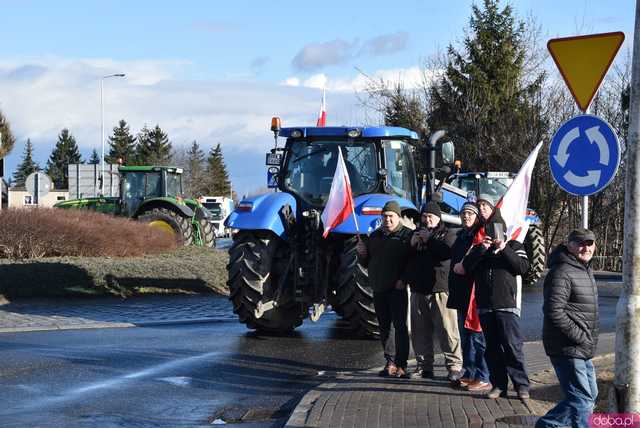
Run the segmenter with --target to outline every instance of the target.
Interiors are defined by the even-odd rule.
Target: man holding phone
[[[493,389],[486,394],[487,398],[507,397],[508,380],[510,377],[519,399],[524,400],[529,398],[529,380],[525,368],[524,355],[522,350],[523,340],[520,325],[519,285],[517,277],[527,272],[529,263],[523,244],[514,240],[509,240],[505,235],[506,227],[499,211],[495,208],[493,199],[488,195],[481,194],[477,202],[480,215],[486,235],[481,243],[472,248],[462,263],[464,271],[473,277],[476,287],[476,299],[480,321],[486,340],[486,349],[485,356],[489,369]]]

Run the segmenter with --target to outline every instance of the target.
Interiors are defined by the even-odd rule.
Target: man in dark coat
[[[356,248],[362,264],[368,268],[369,281],[373,291],[374,306],[379,324],[381,341],[385,354],[386,364],[380,375],[405,378],[409,377],[406,371],[409,348],[409,336],[407,323],[408,298],[406,286],[403,280],[410,249],[411,230],[401,224],[401,210],[399,204],[395,201],[389,201],[384,205],[382,215],[382,226],[374,231],[366,241],[360,241]],[[391,324],[395,329],[391,335]],[[395,338],[395,346],[391,343]]]
[[[498,210],[495,209],[493,199],[487,195],[479,195],[478,206],[487,233],[483,242],[473,248],[463,261],[464,273],[469,273],[474,278],[476,289],[476,300],[480,322],[486,342],[485,358],[489,368],[491,382],[493,389],[487,393],[486,398],[508,397],[507,390],[509,377],[519,398],[524,401],[529,398],[529,379],[526,371],[523,350],[523,337],[520,325],[520,301],[521,283],[518,277],[526,273],[529,267],[529,262],[523,244],[514,240],[507,240],[504,234],[506,228]]]
[[[459,381],[459,386],[471,391],[486,392],[492,388],[489,382],[489,371],[484,356],[486,345],[483,332],[464,327],[469,308],[473,279],[467,275],[460,275],[454,271],[455,266],[463,260],[472,245],[479,223],[479,211],[473,202],[466,202],[462,207],[460,214],[462,228],[457,232],[455,240],[451,250],[451,269],[449,275],[449,295],[447,307],[457,310],[458,325],[461,341],[463,360],[463,376]]]
[[[594,232],[586,229],[576,229],[569,234],[567,245],[558,245],[549,258],[549,271],[544,281],[543,328],[543,342],[546,353],[550,358],[565,396],[564,400],[559,403],[537,422],[536,428],[564,426],[589,426],[589,417],[593,410],[598,393],[594,367],[591,360],[595,353],[598,341],[599,321],[597,286],[589,263],[596,249]]]
[[[421,225],[411,238],[411,244],[414,251],[407,266],[406,281],[411,290],[410,304],[411,318],[411,337],[417,363],[417,367],[413,377],[433,378],[434,352],[434,335],[436,336],[443,354],[448,372],[448,379],[455,383],[462,375],[462,356],[456,311],[447,307],[449,287],[448,278],[450,267],[451,247],[455,239],[455,232],[447,228],[441,220],[441,210],[436,202],[430,201],[421,211]]]

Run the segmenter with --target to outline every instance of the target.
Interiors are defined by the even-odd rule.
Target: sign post
[[[597,34],[551,39],[547,45],[549,51],[578,106],[584,113],[588,113],[589,106],[624,40],[624,33],[619,32]],[[588,229],[588,196],[584,194],[582,201],[583,227]]]

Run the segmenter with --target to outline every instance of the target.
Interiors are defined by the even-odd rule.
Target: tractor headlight
[[[303,134],[302,130],[296,129],[291,131],[291,137],[294,138],[300,138],[304,135]]]

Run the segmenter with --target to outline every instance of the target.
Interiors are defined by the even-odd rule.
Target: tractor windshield
[[[457,176],[452,182],[452,184],[469,193],[473,192],[477,197],[481,194],[487,194],[491,196],[496,200],[500,198],[505,194],[513,179],[509,177],[491,178],[474,174]]]
[[[203,202],[202,205],[210,211],[212,215],[213,220],[222,220],[222,208],[220,203],[218,202]]]
[[[341,148],[354,196],[374,191],[377,184],[377,166],[375,145],[367,142],[346,143],[345,141],[295,141],[291,143],[283,177],[283,188],[296,194],[312,205],[321,206],[325,204],[330,191],[332,180],[336,169],[339,147]]]
[[[173,197],[180,195],[182,195],[182,191],[181,174],[171,173],[167,173],[167,189],[166,196]]]
[[[383,142],[385,157],[385,165],[387,172],[387,184],[393,193],[408,200],[415,201],[417,197],[417,188],[414,165],[410,145],[402,141],[394,140],[387,140]]]

